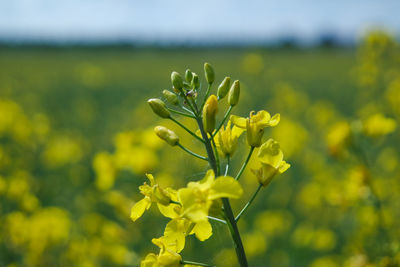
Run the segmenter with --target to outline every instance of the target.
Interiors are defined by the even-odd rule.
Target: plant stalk
[[[227,224],[229,228],[235,246],[235,250],[238,258],[239,263],[241,267],[248,267],[248,264],[245,251],[243,245],[241,238],[233,212],[228,198],[222,198],[224,215],[225,215]],[[210,140],[205,132],[201,117],[197,117],[196,119],[201,133],[203,138],[208,156],[209,163],[217,177],[219,175],[216,160]]]
[[[243,164],[241,168],[235,178],[237,180],[238,180],[244,171],[248,163],[255,148],[256,147],[251,147],[251,148],[245,162]]]

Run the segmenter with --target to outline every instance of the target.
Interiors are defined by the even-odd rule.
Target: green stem
[[[182,107],[183,109],[190,113],[194,115],[193,110],[192,112],[190,109],[189,109],[183,106]],[[194,117],[195,117],[196,116],[194,116]]]
[[[190,102],[186,95],[185,91],[182,88],[181,95],[184,99],[186,103],[190,108],[196,117],[199,115],[196,108],[192,105],[191,100]]]
[[[214,148],[215,159],[216,158],[217,170],[218,176],[220,173],[220,163],[219,156],[216,144],[214,139],[212,135],[211,138],[212,144]]]
[[[180,148],[188,153],[193,156],[203,160],[208,161],[208,159],[206,157],[199,155],[188,149],[179,143],[177,143],[177,144]]]
[[[211,216],[207,216],[209,220],[210,219],[224,224],[226,224],[228,223],[224,220]]]
[[[185,130],[194,137],[198,140],[202,142],[203,144],[204,142],[205,141],[194,133],[181,123],[172,117],[169,117],[169,119],[170,119],[177,124],[182,128]]]
[[[186,265],[184,264],[193,265],[199,266],[210,267],[216,267],[213,265],[211,265],[203,263],[196,262],[190,261],[186,261],[182,260],[181,263],[181,265]]]
[[[168,110],[173,113],[188,117],[192,118],[196,118],[194,117],[196,116],[189,114],[176,110],[172,109],[167,107]]]
[[[248,208],[254,200],[261,189],[263,187],[262,184],[260,184],[255,192],[249,201],[243,208],[240,212],[235,219],[236,222],[238,222],[238,221],[243,214]]]
[[[230,203],[228,198],[222,198],[224,215],[231,234],[231,236],[234,242],[235,248],[239,263],[241,267],[248,267],[246,255],[241,238],[232,210]],[[201,133],[204,140],[206,149],[208,156],[208,158],[210,165],[216,174],[216,176],[219,176],[218,170],[215,157],[213,151],[212,146],[208,137],[204,129],[203,123],[201,118],[197,117],[196,119]]]
[[[247,157],[241,168],[235,178],[237,180],[238,180],[244,171],[248,163],[255,148],[256,147],[251,147],[251,148]]]
[[[234,106],[230,106],[226,112],[222,120],[219,125],[216,129],[216,130],[213,134],[213,136],[215,136],[224,124],[231,111],[233,107]]]
[[[225,170],[225,172],[224,176],[227,176],[229,170],[230,164],[230,157],[231,156],[227,155],[227,162]]]

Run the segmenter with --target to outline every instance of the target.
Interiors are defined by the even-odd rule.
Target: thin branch
[[[251,148],[247,157],[241,168],[235,178],[237,180],[238,180],[244,171],[244,170],[246,167],[248,163],[255,148],[256,147],[251,147]]]
[[[170,119],[181,127],[194,137],[198,140],[202,142],[203,144],[204,142],[204,140],[198,136],[193,132],[190,130],[185,126],[181,123],[172,117],[169,117],[169,119]]]
[[[262,187],[262,185],[261,183],[249,201],[243,208],[237,216],[236,215],[235,221],[238,222],[238,221],[243,214],[248,208],[254,200]]]
[[[193,156],[203,160],[208,161],[208,158],[203,156],[199,155],[183,146],[182,144],[178,143],[176,144],[183,150]]]

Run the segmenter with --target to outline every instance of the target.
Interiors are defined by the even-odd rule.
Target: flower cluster
[[[187,236],[194,234],[199,241],[206,241],[212,234],[212,227],[210,219],[227,225],[235,244],[238,261],[242,267],[248,265],[245,251],[237,225],[238,221],[250,205],[262,187],[267,186],[277,174],[284,172],[291,166],[283,160],[283,153],[277,141],[270,139],[263,144],[264,128],[277,126],[281,118],[279,114],[272,116],[265,110],[257,112],[251,111],[248,119],[230,114],[232,110],[239,102],[240,90],[240,82],[236,80],[230,86],[231,78],[226,76],[218,87],[216,95],[211,94],[211,89],[215,79],[215,73],[210,64],[205,63],[204,68],[207,89],[203,93],[201,89],[201,84],[197,74],[189,70],[185,71],[185,81],[177,71],[171,74],[172,90],[164,90],[163,95],[170,107],[160,98],[151,98],[148,102],[153,112],[163,119],[171,120],[203,145],[206,155],[200,155],[185,147],[175,132],[163,126],[157,126],[153,129],[157,136],[171,146],[180,148],[191,155],[208,163],[208,169],[203,179],[199,181],[190,181],[185,188],[175,189],[159,185],[151,174],[146,174],[150,184],[146,183],[138,188],[145,198],[135,203],[131,211],[131,219],[136,222],[155,202],[162,215],[170,219],[165,228],[163,236],[152,240],[154,244],[160,248],[159,254],[149,253],[142,262],[140,266],[179,266],[185,264],[208,266],[204,263],[186,262],[179,253],[183,250]],[[261,168],[253,171],[259,183],[259,187],[251,199],[235,218],[229,200],[242,198],[244,190],[238,180],[245,169],[255,148],[258,148],[258,158]],[[234,177],[229,175],[231,160],[237,147],[239,138],[246,131],[247,143],[250,148],[249,153],[245,161]],[[174,115],[184,116],[193,119],[197,124],[198,130],[192,130],[176,119]],[[218,124],[217,114],[222,101],[227,96],[228,109]],[[225,163],[225,172],[221,172],[223,163]]]

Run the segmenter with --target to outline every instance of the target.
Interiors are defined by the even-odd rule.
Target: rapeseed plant
[[[185,238],[193,233],[200,241],[204,241],[212,235],[212,226],[209,221],[213,220],[227,225],[234,243],[237,259],[241,267],[248,266],[246,253],[237,224],[239,219],[249,207],[262,187],[267,186],[275,175],[285,171],[291,166],[283,160],[283,153],[277,141],[270,139],[262,144],[264,128],[277,126],[281,117],[278,113],[272,117],[267,111],[251,112],[249,118],[243,118],[232,114],[226,126],[224,125],[233,108],[238,104],[240,95],[240,82],[236,80],[230,87],[230,77],[225,77],[217,89],[217,95],[211,94],[211,89],[215,79],[215,73],[210,64],[204,63],[204,69],[207,86],[206,93],[202,92],[198,75],[189,70],[185,71],[185,80],[176,72],[171,73],[172,91],[164,90],[163,94],[166,101],[174,107],[169,107],[165,102],[158,98],[153,98],[147,101],[154,113],[164,119],[169,119],[182,128],[204,146],[206,156],[200,155],[183,146],[177,134],[163,126],[157,126],[154,130],[157,136],[173,147],[177,146],[195,157],[208,162],[208,170],[203,180],[189,182],[187,186],[176,190],[171,188],[163,188],[158,185],[151,174],[147,174],[150,185],[145,184],[139,187],[140,191],[145,197],[134,205],[131,212],[131,218],[134,222],[155,202],[164,216],[171,219],[165,228],[164,235],[151,241],[160,248],[159,254],[149,253],[141,262],[142,267],[150,266],[155,267],[179,266],[183,265],[212,266],[206,263],[201,263],[184,260],[179,253],[184,249]],[[241,199],[244,189],[238,180],[245,169],[255,148],[259,147],[258,158],[262,167],[254,172],[260,186],[235,218],[230,202],[231,199]],[[236,149],[239,138],[244,131],[247,136],[247,143],[250,147],[250,152],[235,177],[229,176],[230,160]],[[172,115],[175,114],[196,120],[198,130],[191,130]],[[220,102],[226,95],[229,107],[221,121],[217,124],[217,114]],[[225,171],[222,172],[222,160],[221,156],[226,160]]]

